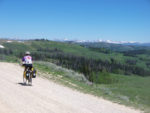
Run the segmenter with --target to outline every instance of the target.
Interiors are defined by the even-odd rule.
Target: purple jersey
[[[26,57],[25,55],[22,59],[23,64],[32,64],[32,57],[28,55]]]

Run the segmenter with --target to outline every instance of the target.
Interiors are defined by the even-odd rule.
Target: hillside
[[[102,48],[88,47],[84,47],[77,44],[68,43],[62,42],[57,42],[45,40],[30,40],[28,41],[15,41],[11,42],[5,41],[1,41],[1,45],[5,47],[6,48],[0,48],[1,57],[0,58],[4,60],[4,55],[6,55],[5,59],[7,59],[8,55],[14,58],[15,59],[21,58],[24,54],[24,52],[28,50],[31,51],[34,60],[38,60],[49,61],[54,63],[58,65],[61,65],[67,68],[70,68],[76,71],[78,71],[85,74],[87,77],[91,77],[92,73],[94,72],[106,70],[107,72],[112,73],[123,74],[130,75],[132,74],[142,76],[149,76],[150,74],[149,64],[150,64],[149,50],[144,50],[142,49],[134,51],[134,50],[130,51],[120,52],[115,52],[108,49]],[[88,78],[92,80],[94,79],[92,78]],[[141,53],[140,51],[145,51]]]
[[[145,109],[149,108],[150,103],[149,102],[149,95],[150,95],[148,87],[149,86],[150,60],[149,53],[150,55],[150,50],[146,49],[133,50],[127,51],[118,52],[116,51],[112,51],[106,48],[85,47],[77,44],[68,43],[64,42],[59,42],[44,40],[15,41],[14,40],[10,41],[0,41],[0,44],[5,48],[0,48],[0,61],[19,62],[19,61],[27,50],[31,51],[35,63],[35,67],[39,70],[50,74],[69,81],[69,82],[77,85],[74,85],[80,87],[79,90],[87,92],[99,96],[103,96],[103,97],[114,101],[118,101],[124,104],[129,105],[140,108]],[[65,71],[64,67],[74,71]],[[61,68],[56,66],[60,66],[63,68]],[[68,84],[67,82],[63,84]]]

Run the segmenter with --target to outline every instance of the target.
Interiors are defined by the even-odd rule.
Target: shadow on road
[[[24,83],[20,83],[22,82],[18,83],[16,83],[22,86],[32,86],[32,85]]]

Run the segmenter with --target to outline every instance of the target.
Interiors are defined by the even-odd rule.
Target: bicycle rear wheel
[[[23,75],[23,82],[25,85],[27,81],[24,74]]]
[[[32,85],[32,75],[30,73],[30,85]]]
[[[28,81],[28,85],[32,85],[32,76],[30,72],[29,75],[29,76],[27,80]]]

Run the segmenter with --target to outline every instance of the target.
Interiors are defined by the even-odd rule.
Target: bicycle
[[[23,75],[23,83],[25,84],[32,85],[32,69],[29,68],[31,67],[27,67],[26,70]]]

